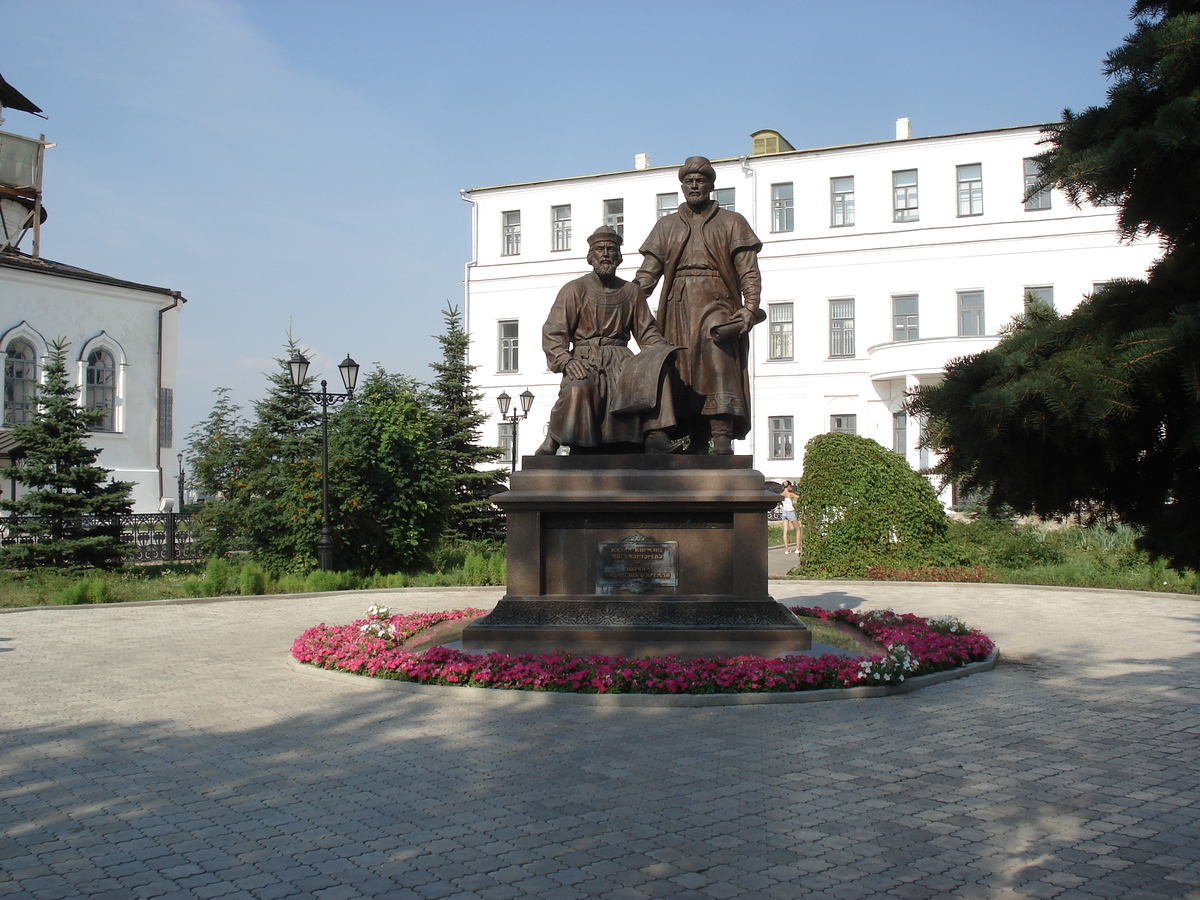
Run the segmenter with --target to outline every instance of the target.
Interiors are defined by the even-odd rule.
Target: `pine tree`
[[[65,359],[69,344],[61,338],[51,344],[44,371],[44,381],[36,388],[36,408],[29,422],[13,425],[12,436],[24,449],[24,464],[12,470],[14,479],[32,489],[14,501],[0,501],[0,507],[17,516],[37,517],[27,522],[8,522],[9,538],[31,537],[34,542],[9,544],[0,551],[0,564],[25,568],[91,566],[106,567],[120,564],[129,549],[120,542],[120,525],[115,518],[131,512],[131,482],[109,482],[110,470],[96,465],[101,450],[85,445],[92,428],[104,418],[104,411],[79,405],[78,388],[67,381]]]
[[[1142,0],[1134,6],[1135,30],[1106,60],[1106,73],[1114,79],[1107,105],[1075,114],[1068,110],[1046,138],[1052,148],[1039,159],[1044,184],[1062,188],[1074,202],[1120,203],[1119,223],[1124,237],[1151,236],[1162,239],[1166,252],[1145,280],[1120,280],[1098,290],[1067,316],[1035,308],[1019,319],[993,350],[950,363],[943,384],[919,389],[910,401],[911,413],[929,417],[927,444],[944,455],[934,471],[981,494],[990,508],[1050,516],[1069,514],[1083,505],[1142,528],[1141,548],[1179,568],[1200,568],[1200,307],[1196,287],[1200,282],[1200,0]]]
[[[240,414],[240,408],[229,399],[230,389],[222,387],[214,391],[218,398],[211,413],[188,437],[188,462],[194,485],[210,497],[199,512],[199,526],[196,530],[197,538],[209,553],[217,555],[242,547],[244,501],[246,497],[244,464],[249,425]]]
[[[431,401],[442,451],[451,480],[449,503],[445,511],[447,536],[475,539],[493,537],[500,529],[499,513],[489,500],[503,482],[503,471],[480,467],[496,461],[501,455],[500,448],[482,446],[479,442],[481,425],[488,417],[479,410],[478,404],[483,395],[472,387],[471,376],[476,367],[467,365],[468,336],[463,327],[460,311],[448,303],[444,314],[446,331],[437,338],[443,349],[443,361],[429,364],[438,375],[431,386]]]

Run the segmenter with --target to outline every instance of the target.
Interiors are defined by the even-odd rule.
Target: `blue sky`
[[[461,305],[463,272],[470,255],[470,206],[460,200],[459,189],[632,168],[634,153],[647,152],[654,166],[679,162],[691,154],[730,157],[748,151],[750,132],[773,127],[799,148],[892,138],[896,117],[909,116],[916,137],[1054,121],[1064,109],[1104,103],[1103,57],[1131,31],[1128,0],[1005,0],[1001,3],[924,0],[610,2],[385,2],[374,0],[0,0],[0,73],[51,116],[48,122],[11,110],[2,129],[57,142],[47,154],[42,255],[122,278],[178,289],[190,300],[181,321],[177,432],[184,435],[211,409],[214,388],[225,385],[245,407],[260,395],[289,328],[314,353],[314,371],[338,382],[335,365],[348,352],[361,363],[429,380],[446,301]]]

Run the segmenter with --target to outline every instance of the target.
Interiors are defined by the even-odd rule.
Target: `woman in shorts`
[[[796,524],[796,516],[794,501],[798,495],[793,492],[793,487],[791,481],[784,481],[781,504],[781,514],[784,550],[786,554],[797,554],[799,547],[799,530]],[[793,529],[792,549],[789,549],[788,537],[790,525]]]

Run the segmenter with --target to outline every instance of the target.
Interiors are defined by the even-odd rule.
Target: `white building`
[[[68,376],[80,389],[80,403],[105,410],[105,418],[89,437],[89,446],[101,449],[98,464],[112,471],[112,480],[135,482],[132,494],[135,513],[158,512],[162,499],[179,497],[177,442],[173,419],[178,317],[186,300],[176,291],[127,281],[40,258],[38,232],[44,212],[41,207],[41,163],[45,142],[0,131],[0,323],[0,352],[3,356],[3,414],[0,423],[0,469],[18,464],[23,451],[12,436],[12,424],[27,421],[34,408],[35,385],[43,379],[44,362],[53,341],[68,341]],[[0,489],[6,498],[18,497],[25,489],[4,477]],[[32,231],[33,254],[21,252],[19,244]]]
[[[833,429],[873,437],[920,468],[930,463],[917,448],[920,425],[901,412],[906,390],[939,380],[948,360],[994,346],[1002,329],[1033,295],[1066,312],[1100,283],[1119,277],[1142,277],[1161,250],[1155,241],[1123,244],[1117,240],[1114,207],[1074,207],[1057,191],[1024,197],[1042,125],[922,138],[910,138],[908,119],[900,119],[895,140],[797,151],[774,131],[756,132],[749,155],[715,160],[717,200],[745,216],[765,246],[759,256],[768,320],[751,331],[752,432],[734,451],[753,455],[756,468],[773,480],[800,475],[804,445],[811,436]],[[637,251],[656,218],[678,208],[677,163],[651,168],[640,153],[633,170],[464,191],[473,206],[473,258],[466,271],[466,323],[472,338],[470,357],[491,420],[489,439],[506,444],[512,427],[499,422],[494,397],[530,389],[537,399],[519,433],[520,455],[530,454],[542,440],[560,376],[548,372],[540,346],[540,329],[559,287],[586,271],[586,236],[602,223],[617,226],[625,236],[623,277],[631,278],[642,260]]]

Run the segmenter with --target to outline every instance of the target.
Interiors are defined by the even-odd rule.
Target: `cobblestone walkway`
[[[284,664],[292,638],[310,624],[358,619],[374,601],[402,610],[492,605],[499,590],[402,591],[197,603],[60,608],[0,614],[0,897],[493,898],[1023,897],[1200,898],[1200,602],[1186,598],[999,586],[772,582],[773,595],[786,602],[958,615],[995,638],[1004,657],[994,671],[893,698],[813,704],[687,708],[594,708],[522,703],[502,694],[451,693],[434,698],[297,675]]]

